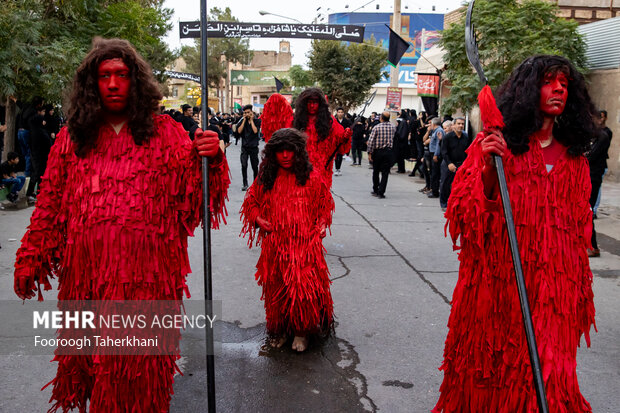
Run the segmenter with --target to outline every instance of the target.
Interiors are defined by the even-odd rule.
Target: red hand
[[[268,221],[259,216],[259,217],[256,218],[256,224],[262,229],[266,232],[269,233],[273,231],[273,229],[271,223]]]
[[[30,276],[29,271],[25,268],[19,268],[15,270],[14,279],[14,290],[18,297],[24,300],[32,298],[36,295],[37,287],[36,287],[34,278]]]
[[[197,150],[199,155],[205,157],[213,157],[217,155],[220,150],[218,134],[212,130],[202,131],[201,129],[197,129],[195,133],[194,145]]]
[[[502,134],[499,130],[495,129],[482,131],[485,136],[480,143],[482,152],[487,166],[495,167],[492,159],[492,155],[495,154],[500,156],[503,156],[507,148],[507,146]]]
[[[484,137],[480,143],[482,152],[485,162],[485,164],[482,170],[482,178],[484,186],[484,191],[485,195],[488,199],[493,200],[497,198],[498,190],[498,184],[496,171],[492,156],[495,155],[503,156],[507,149],[506,143],[501,132],[502,131],[495,129],[483,131]]]

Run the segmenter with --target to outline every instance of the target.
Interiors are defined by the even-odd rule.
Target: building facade
[[[281,40],[279,44],[279,51],[253,51],[253,56],[250,65],[229,64],[229,74],[227,82],[227,92],[230,104],[226,109],[230,111],[248,104],[252,104],[255,111],[260,112],[270,95],[276,92],[275,78],[282,80],[289,80],[288,72],[291,67],[292,57],[289,41]]]
[[[421,98],[417,92],[417,82],[416,65],[421,54],[439,41],[440,33],[444,26],[444,15],[440,13],[411,13],[403,12],[401,16],[401,31],[400,36],[410,43],[410,47],[400,60],[398,87],[402,89],[401,108],[419,110],[424,110]],[[365,26],[364,40],[372,40],[387,50],[389,45],[389,31],[387,26],[393,28],[392,13],[350,13],[345,12],[329,14],[328,19],[328,24],[345,24]],[[366,115],[371,112],[381,112],[386,108],[390,78],[383,78],[379,83],[375,84],[371,92],[377,91],[377,95],[367,109]],[[387,63],[383,70],[389,73],[389,67]],[[357,110],[351,109],[352,113]]]

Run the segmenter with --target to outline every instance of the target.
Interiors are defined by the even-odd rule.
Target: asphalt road
[[[289,346],[276,351],[265,347],[264,312],[260,298],[261,292],[254,279],[254,269],[260,250],[247,248],[245,240],[238,237],[241,227],[238,213],[243,197],[239,167],[239,145],[228,149],[233,181],[230,192],[228,225],[213,233],[213,274],[214,298],[222,302],[222,321],[219,325],[221,348],[216,356],[216,388],[218,412],[429,412],[437,399],[442,376],[438,368],[441,363],[452,292],[457,279],[458,261],[450,242],[443,234],[444,218],[436,199],[429,199],[418,192],[423,185],[420,179],[394,174],[390,176],[385,200],[371,197],[371,173],[365,160],[362,167],[351,167],[345,160],[342,176],[334,177],[333,191],[336,204],[332,234],[323,241],[332,278],[332,293],[337,324],[333,335],[325,341],[314,340],[306,354],[295,354]],[[600,236],[602,258],[593,262],[597,333],[593,333],[590,350],[583,343],[578,352],[578,374],[582,392],[596,412],[617,412],[620,405],[620,309],[620,244],[616,234]],[[38,390],[54,376],[55,366],[48,356],[25,356],[18,353],[0,357],[0,412],[28,411],[43,412],[48,408],[49,390]],[[183,342],[185,356],[180,364],[184,376],[177,376],[171,412],[206,412],[204,358],[196,355],[203,344],[202,337],[187,335]],[[0,211],[0,300],[16,299],[12,291],[12,266],[16,249],[28,223],[31,209]],[[188,277],[193,300],[202,298],[202,234],[198,230],[189,244],[191,266],[196,273]],[[10,331],[1,330],[0,343],[10,339]]]

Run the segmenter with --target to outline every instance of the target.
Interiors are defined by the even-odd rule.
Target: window
[[[173,86],[172,89],[172,97],[178,97],[178,88],[177,86]]]

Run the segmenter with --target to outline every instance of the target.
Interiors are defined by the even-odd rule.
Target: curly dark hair
[[[328,104],[321,89],[314,87],[304,90],[298,97],[295,104],[295,114],[293,127],[303,132],[307,127],[308,121],[308,115],[307,104],[308,100],[314,98],[318,99],[319,103],[318,111],[316,117],[316,129],[319,141],[323,141],[329,136],[332,126],[333,119],[330,113]]]
[[[94,145],[97,139],[99,129],[103,121],[102,113],[103,108],[98,86],[98,68],[101,62],[108,59],[121,58],[130,70],[131,89],[127,104],[126,113],[128,120],[128,126],[135,142],[138,146],[147,141],[154,131],[154,121],[153,116],[159,107],[159,102],[163,97],[149,64],[142,58],[128,41],[120,39],[106,39],[95,37],[92,44],[92,48],[76,71],[68,103],[67,120],[68,130],[72,140],[77,144],[76,152],[77,156],[85,156]]]
[[[271,190],[274,184],[280,167],[276,158],[276,153],[280,151],[287,150],[292,151],[295,155],[294,163],[292,167],[292,171],[295,175],[299,185],[305,185],[313,168],[309,160],[306,148],[306,135],[302,132],[293,128],[283,128],[274,132],[272,136],[264,147],[260,169],[257,180],[260,185],[264,185],[265,190]]]
[[[570,155],[577,156],[583,154],[587,149],[591,138],[595,132],[595,125],[592,117],[595,109],[587,90],[584,78],[565,57],[550,55],[535,55],[524,60],[512,73],[510,78],[496,91],[498,107],[503,115],[505,126],[502,132],[509,148],[513,154],[521,154],[529,151],[529,138],[543,126],[543,113],[539,110],[540,90],[546,73],[564,73],[568,79],[568,96],[566,105],[562,114],[556,118],[553,130],[553,137],[567,147]]]

